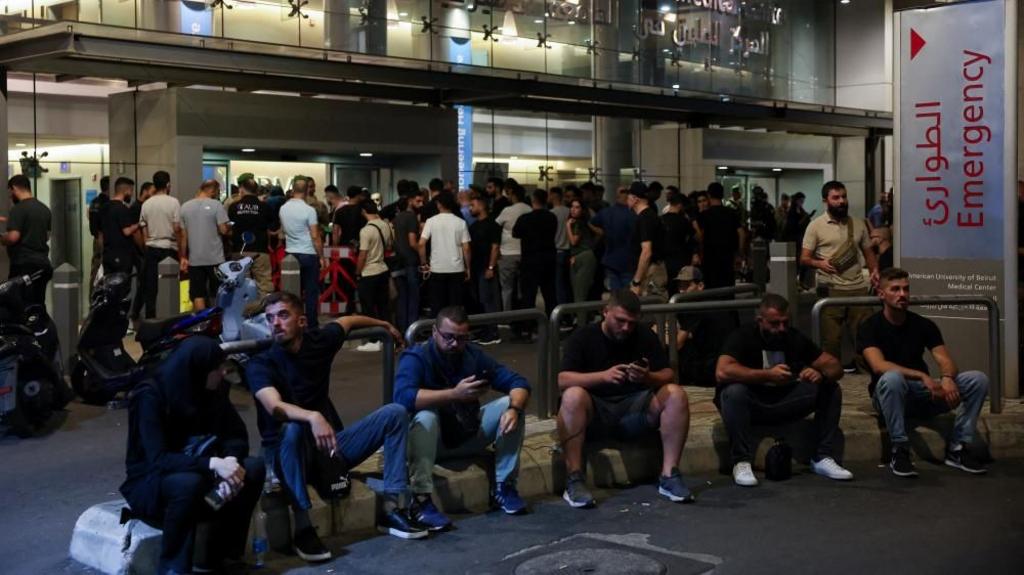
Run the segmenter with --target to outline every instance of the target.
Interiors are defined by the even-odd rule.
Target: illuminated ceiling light
[[[666,13],[670,12],[671,8],[667,5],[664,5],[660,7],[660,11],[664,13]]]
[[[399,12],[398,15],[400,17],[408,17],[408,12]]]
[[[784,170],[781,168],[772,168],[772,171],[775,172],[781,172]]]
[[[510,156],[510,160],[517,160],[519,159],[518,156]]]
[[[242,147],[241,152],[246,153],[254,153],[256,150],[253,148],[243,148]]]
[[[510,38],[516,38],[518,34],[517,26],[512,9],[505,12],[503,22],[501,28],[501,35]]]
[[[365,158],[373,157],[373,153],[367,152],[363,152],[359,154],[361,158],[362,157],[367,157]]]
[[[850,0],[840,0],[840,4],[847,5],[845,4],[850,4]]]
[[[26,144],[24,143],[15,143],[16,147],[26,147]]]
[[[720,101],[724,102],[728,102],[731,101],[731,97],[727,95],[721,95],[720,97]]]
[[[542,19],[535,19],[533,22],[536,24],[543,24],[544,22],[544,20]]]
[[[569,20],[568,23],[568,25],[574,25],[577,23],[573,20]]]
[[[728,166],[718,166],[717,169],[720,170],[727,170],[729,169]]]
[[[673,84],[672,87],[673,89],[678,90],[680,87],[680,85],[678,84]]]

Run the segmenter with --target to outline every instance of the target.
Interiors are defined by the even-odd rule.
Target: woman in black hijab
[[[260,495],[266,471],[261,459],[248,457],[248,434],[244,423],[230,402],[221,364],[225,356],[214,339],[196,335],[182,342],[159,367],[155,377],[134,390],[130,402],[128,447],[126,458],[127,478],[120,489],[130,506],[133,516],[163,530],[162,545],[158,570],[159,574],[192,572],[195,529],[199,521],[211,521],[208,563],[200,568],[219,570],[225,559],[240,560],[244,552],[250,517]],[[210,502],[218,496],[225,501],[216,511]]]

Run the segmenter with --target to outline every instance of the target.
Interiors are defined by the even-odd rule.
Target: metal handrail
[[[542,419],[547,417],[546,408],[550,401],[549,397],[548,368],[548,352],[549,330],[546,316],[543,311],[537,308],[523,309],[489,313],[470,315],[469,320],[471,326],[495,325],[521,321],[537,321],[538,331],[537,343],[539,347],[537,373],[537,380],[532,387],[531,398],[532,408],[537,416]],[[427,318],[418,320],[410,325],[405,332],[406,343],[410,346],[415,345],[415,336],[420,332],[435,325],[436,320]]]
[[[395,373],[395,340],[387,329],[380,327],[370,327],[353,330],[346,335],[346,340],[365,340],[380,339],[382,350],[381,358],[382,364],[381,376],[382,382],[382,406],[393,402],[394,379]]]
[[[990,410],[994,415],[1002,412],[1003,395],[1002,380],[1002,356],[1000,326],[1000,318],[998,304],[993,298],[985,296],[961,295],[934,295],[932,296],[911,296],[909,305],[966,304],[980,304],[986,306],[988,317],[989,363],[990,393]],[[811,314],[812,336],[813,341],[820,346],[822,341],[821,330],[821,314],[826,307],[847,306],[881,306],[881,301],[876,297],[868,296],[842,297],[820,299],[813,307]]]
[[[670,298],[668,303],[679,303],[693,301],[720,300],[722,298],[728,296],[744,294],[751,294],[754,296],[760,296],[763,292],[762,288],[756,284],[750,283],[740,283],[733,286],[707,289],[700,291],[677,293]]]

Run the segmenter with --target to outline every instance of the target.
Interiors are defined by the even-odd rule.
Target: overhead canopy
[[[60,78],[89,77],[122,79],[137,84],[164,82],[171,85],[198,85],[230,87],[246,91],[259,90],[334,95],[441,106],[468,104],[497,108],[681,122],[697,128],[711,125],[738,126],[809,134],[847,136],[878,136],[892,133],[892,115],[888,113],[799,103],[722,97],[718,95],[543,74],[316,49],[274,45],[229,39],[191,36],[82,23],[57,23],[0,37],[0,65],[11,71],[57,74]]]

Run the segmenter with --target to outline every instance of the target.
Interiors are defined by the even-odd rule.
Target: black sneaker
[[[293,549],[300,558],[308,562],[319,562],[331,559],[332,555],[330,551],[325,547],[319,538],[314,528],[310,526],[296,532],[293,539]]]
[[[960,449],[954,451],[947,448],[944,463],[948,466],[973,474],[983,474],[988,471],[981,462],[964,446],[960,446]]]
[[[857,363],[852,361],[842,366],[844,373],[849,374],[858,373],[858,368]]]
[[[893,448],[893,454],[889,466],[893,474],[902,477],[917,477],[918,474],[912,461],[909,449],[905,446],[898,446]]]
[[[575,508],[588,508],[594,506],[595,501],[592,495],[587,488],[583,475],[579,472],[575,472],[568,475],[566,488],[563,494],[563,499],[571,506]]]
[[[387,534],[404,539],[421,539],[428,536],[428,529],[410,517],[406,511],[402,509],[394,509],[384,515],[383,519],[379,522],[377,527],[379,532]]]

